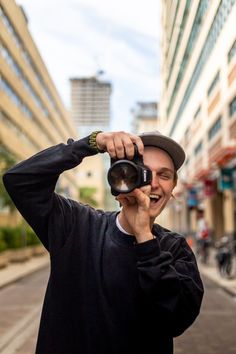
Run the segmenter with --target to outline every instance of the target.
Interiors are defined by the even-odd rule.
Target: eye
[[[172,175],[168,173],[164,173],[160,174],[160,177],[165,180],[167,180],[172,179]]]

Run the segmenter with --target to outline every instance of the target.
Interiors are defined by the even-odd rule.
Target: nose
[[[152,189],[154,189],[158,188],[159,184],[159,179],[158,175],[154,172],[152,174],[152,178],[151,185]]]

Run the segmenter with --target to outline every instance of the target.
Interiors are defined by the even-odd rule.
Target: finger
[[[126,158],[132,160],[134,156],[134,144],[130,136],[128,135],[124,135],[123,138],[123,143],[125,150],[125,154]]]
[[[106,144],[106,147],[107,151],[109,154],[111,158],[116,158],[116,151],[113,139],[109,139]]]
[[[148,196],[150,196],[151,190],[151,185],[146,185],[141,187],[140,186],[140,190]]]
[[[124,205],[127,206],[133,205],[137,203],[135,197],[130,196],[132,197],[122,194],[118,195],[116,198],[124,207]]]
[[[129,206],[129,203],[127,199],[126,198],[116,197],[116,199],[120,204],[120,206],[124,207]]]
[[[121,159],[121,158],[125,158],[132,159],[134,156],[134,144],[131,138],[131,135],[128,133],[122,131],[120,132],[116,132],[118,133],[114,136],[114,140],[116,152],[117,157]]]
[[[130,204],[131,205],[137,204],[136,198],[132,196],[127,196],[126,198]]]
[[[132,142],[136,144],[139,152],[142,156],[144,152],[144,146],[142,141],[140,137],[139,136],[130,134],[130,138],[132,141]]]
[[[116,155],[117,158],[119,159],[123,159],[125,156],[125,149],[123,139],[121,134],[119,134],[114,136],[114,144]]]
[[[140,204],[138,205],[146,208],[149,207],[150,203],[150,199],[148,194],[144,193],[141,189],[136,188],[134,191],[135,196],[138,204]]]

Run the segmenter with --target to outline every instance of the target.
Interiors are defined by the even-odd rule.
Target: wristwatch
[[[95,131],[91,133],[89,137],[89,146],[96,150],[97,152],[101,153],[105,152],[104,150],[100,150],[97,145],[96,138],[98,134],[102,132],[103,131]]]

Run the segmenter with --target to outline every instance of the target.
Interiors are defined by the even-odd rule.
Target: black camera
[[[135,151],[134,156],[132,160],[126,159],[111,159],[111,165],[108,171],[108,181],[111,187],[111,193],[115,196],[121,193],[128,193],[135,189],[140,187],[146,185],[150,184],[152,179],[152,172],[148,167],[143,164],[143,160],[142,155],[139,154],[138,149],[136,145],[134,145]]]

